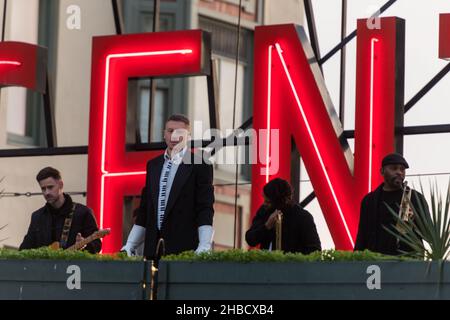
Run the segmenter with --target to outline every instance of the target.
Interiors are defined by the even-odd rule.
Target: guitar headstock
[[[93,236],[97,239],[105,237],[105,236],[110,234],[111,230],[110,228],[105,228],[107,229],[100,229],[93,234]]]
[[[101,229],[93,233],[88,237],[80,241],[75,243],[75,244],[68,248],[66,249],[69,250],[77,250],[81,249],[88,244],[94,240],[102,238],[110,234],[111,231],[110,228],[106,228],[108,229]]]

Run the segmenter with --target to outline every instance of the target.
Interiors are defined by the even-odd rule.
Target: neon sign
[[[184,31],[97,37],[93,39],[90,124],[89,145],[88,191],[87,203],[96,215],[100,228],[110,228],[116,231],[103,241],[103,252],[115,252],[122,246],[123,196],[139,194],[145,182],[147,162],[162,153],[161,151],[143,152],[125,152],[126,128],[127,91],[128,78],[170,76],[204,75],[209,69],[210,54],[207,43],[209,41],[206,34],[199,30]]]
[[[397,96],[398,92],[403,92],[402,74],[396,74],[396,70],[401,70],[404,52],[403,20],[395,18],[381,18],[381,29],[368,30],[364,20],[358,21],[357,97],[356,101],[355,158],[351,153],[346,141],[342,139],[343,130],[324,85],[324,81],[302,28],[291,25],[265,26],[257,27],[255,33],[255,64],[267,67],[255,68],[254,81],[254,112],[253,129],[279,129],[280,135],[280,164],[271,163],[269,138],[258,141],[266,141],[266,146],[261,146],[266,152],[266,163],[258,163],[252,167],[252,214],[262,203],[261,189],[270,178],[279,177],[290,180],[290,168],[291,136],[293,136],[309,174],[320,205],[337,248],[342,249],[353,249],[359,218],[359,207],[361,198],[381,182],[378,173],[380,160],[385,154],[395,149],[395,126],[399,124],[400,109],[403,105],[403,96]],[[268,167],[274,165],[279,167],[278,173],[269,176]]]
[[[47,50],[43,47],[38,46],[31,44],[19,42],[8,41],[6,42],[0,42],[0,86],[18,86],[27,88],[41,93],[45,93],[47,61]]]
[[[439,35],[439,58],[441,59],[445,59],[449,60],[450,58],[450,43],[449,39],[450,29],[450,14],[440,14]]]

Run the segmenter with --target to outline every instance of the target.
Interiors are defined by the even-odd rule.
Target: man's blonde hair
[[[167,119],[166,123],[170,121],[184,122],[183,123],[187,125],[189,128],[190,124],[190,120],[185,115],[181,114],[173,114]]]

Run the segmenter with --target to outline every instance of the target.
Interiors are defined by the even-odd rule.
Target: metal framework
[[[340,66],[340,86],[339,109],[339,116],[341,123],[344,123],[345,117],[345,90],[346,68],[346,48],[345,46],[341,49]],[[341,42],[344,39],[347,32],[347,0],[342,0],[341,15]]]
[[[121,13],[119,1],[117,0],[111,0],[113,12],[114,21],[115,25],[116,33],[117,34],[119,35],[123,33],[123,21]]]
[[[6,21],[7,5],[7,1],[9,0],[4,0],[3,13],[2,30],[2,36],[1,41],[5,41],[5,37]]]
[[[55,119],[52,107],[50,87],[50,83],[48,69],[46,72],[46,89],[43,95],[43,105],[44,111],[45,125],[47,145],[48,148],[54,148],[57,146],[56,125]]]

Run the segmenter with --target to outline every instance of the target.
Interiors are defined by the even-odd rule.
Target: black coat
[[[312,252],[321,250],[321,244],[312,215],[307,211],[303,209],[300,205],[296,204],[283,211],[282,234],[282,250],[286,252],[300,252],[304,254],[308,254]],[[275,239],[276,237],[275,228],[268,230],[264,225],[273,211],[268,211],[265,206],[261,206],[254,217],[251,228],[246,233],[246,241],[251,246],[256,246],[260,244],[262,249],[269,249],[271,242],[273,251],[275,248]]]
[[[28,231],[24,238],[22,243],[19,249],[32,249],[50,245],[54,241],[60,240],[65,219],[70,212],[72,208],[73,201],[69,195],[65,194],[65,202],[58,215],[52,214],[48,204],[32,213],[31,220]],[[76,234],[80,232],[82,236],[86,238],[98,230],[97,224],[90,208],[76,202],[76,205],[68,238],[65,248],[72,246],[76,241]],[[86,246],[86,250],[92,253],[98,253],[101,249],[101,241],[98,239],[93,241]],[[52,219],[53,219],[55,239],[52,239]]]
[[[363,250],[367,249],[374,252],[392,255],[397,255],[401,253],[399,250],[404,251],[411,251],[411,248],[405,244],[401,242],[399,248],[397,245],[397,241],[395,237],[382,228],[380,220],[380,206],[385,206],[385,204],[381,201],[383,184],[381,184],[378,188],[366,195],[361,202],[359,227],[354,250]],[[426,210],[426,214],[429,214],[427,202],[422,194],[412,189],[411,198],[411,203],[414,208],[420,208],[418,201],[420,201],[422,207]],[[382,236],[385,240],[388,239],[388,241],[381,241]],[[394,216],[392,218],[394,223],[395,221]],[[397,210],[397,208],[392,208],[393,210]]]
[[[174,254],[189,250],[195,250],[199,245],[198,232],[198,227],[205,225],[213,225],[214,204],[213,170],[212,166],[201,162],[201,158],[196,156],[195,162],[181,163],[178,168],[172,185],[166,207],[161,230],[157,230],[157,213],[160,177],[164,162],[164,154],[147,162],[147,172],[146,183],[141,196],[141,202],[136,220],[136,224],[146,228],[144,252],[144,256],[150,259],[154,258],[159,237],[164,238],[165,254]],[[185,157],[193,157],[192,153],[187,151]]]

